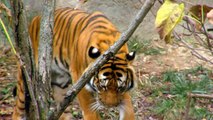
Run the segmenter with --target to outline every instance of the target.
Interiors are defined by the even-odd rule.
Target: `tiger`
[[[53,97],[57,104],[58,103],[62,102],[66,94],[67,90],[71,87],[73,83],[76,83],[81,76],[87,69],[90,65],[94,64],[95,60],[99,57],[120,38],[121,34],[118,30],[103,13],[96,11],[92,13],[89,13],[82,10],[69,8],[60,8],[55,11],[54,16],[53,41],[53,57],[51,63],[51,84],[53,91]],[[105,108],[119,108],[119,120],[135,120],[134,109],[129,91],[134,87],[136,79],[134,69],[132,64],[135,57],[135,52],[129,52],[127,44],[125,43],[114,56],[109,59],[109,61],[102,66],[82,89],[77,96],[77,98],[84,120],[101,120],[99,110]],[[17,120],[26,119],[26,104],[24,92],[24,88],[22,72],[19,67],[18,75],[17,94],[16,103],[12,117],[13,120]],[[32,47],[34,52],[34,57],[37,68],[38,66],[38,50],[41,16],[35,16],[29,26],[29,32],[32,43]],[[60,118],[60,120],[67,120],[71,119],[72,115],[70,111],[71,104],[64,112]]]

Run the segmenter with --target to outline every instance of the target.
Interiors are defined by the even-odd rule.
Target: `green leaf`
[[[182,20],[184,13],[184,3],[178,4],[175,2],[170,0],[166,0],[162,6],[160,8],[157,13],[155,24],[155,26],[159,34],[161,39],[163,39],[166,43],[170,43],[172,42],[171,37],[171,33],[175,26]]]

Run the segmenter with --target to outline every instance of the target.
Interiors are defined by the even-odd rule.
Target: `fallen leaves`
[[[0,120],[11,120],[11,115],[13,111],[14,97],[12,96],[12,92],[15,85],[15,78],[17,69],[16,64],[16,58],[13,53],[12,53],[10,48],[6,47],[0,47]]]

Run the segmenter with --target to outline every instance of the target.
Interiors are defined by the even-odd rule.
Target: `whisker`
[[[97,111],[98,107],[98,104],[96,100],[95,102],[90,105],[91,110],[93,111]]]
[[[101,103],[98,101],[96,101],[90,105],[90,107],[92,111],[96,111],[100,110],[104,108],[103,104],[102,106]]]

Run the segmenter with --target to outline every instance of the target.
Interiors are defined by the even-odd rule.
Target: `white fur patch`
[[[109,81],[110,80],[105,80],[105,86],[107,86],[107,85]]]
[[[119,109],[119,120],[124,120],[125,115],[125,111],[122,107],[120,108]]]
[[[94,79],[94,77],[92,77],[90,81],[90,84],[93,85]]]
[[[123,77],[119,77],[121,81],[117,80],[119,81],[117,81],[118,87],[121,87],[121,84],[123,88],[124,86],[126,85],[122,83],[127,80],[125,79],[127,78],[126,75],[121,76]]]
[[[102,74],[98,77],[101,79],[103,79],[108,78]]]
[[[86,90],[91,91],[89,92],[93,92],[93,90],[87,83],[85,86]]]
[[[89,84],[93,85],[94,77],[92,77],[88,84],[85,85],[86,90],[87,90],[91,92],[93,91],[93,90]]]

